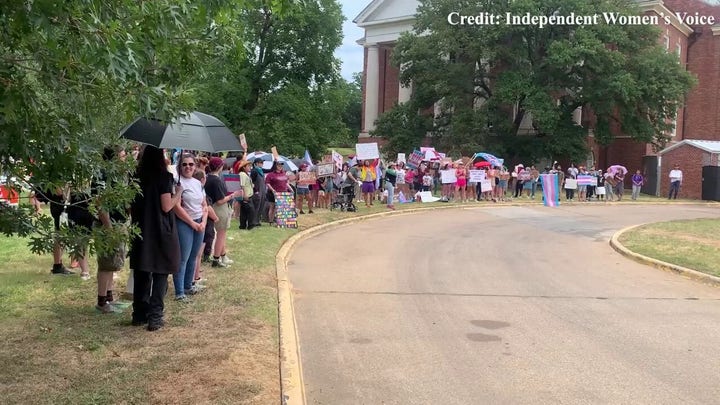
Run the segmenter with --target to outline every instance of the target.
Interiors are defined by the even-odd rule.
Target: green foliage
[[[420,113],[416,104],[412,102],[408,102],[399,105],[381,116],[376,123],[376,129],[370,133],[371,135],[385,138],[389,141],[383,146],[383,154],[387,156],[396,156],[397,153],[403,153],[410,151],[419,146],[429,130],[432,128],[432,119],[426,115]]]
[[[262,97],[249,122],[249,129],[246,133],[249,139],[262,139],[266,146],[277,146],[280,153],[291,156],[302,156],[306,148],[313,157],[319,158],[323,155],[329,145],[341,143],[347,139],[348,130],[342,121],[343,107],[346,103],[344,83],[332,83],[317,89],[310,89],[302,85],[290,84]]]
[[[660,33],[657,27],[601,24],[580,26],[553,25],[544,27],[514,25],[454,26],[446,22],[449,12],[458,12],[463,15],[478,15],[484,12],[500,15],[544,15],[561,14],[591,15],[606,12],[638,14],[632,3],[626,0],[608,0],[593,2],[574,0],[470,1],[421,0],[414,31],[402,36],[394,52],[395,64],[404,66],[400,81],[414,84],[413,100],[419,108],[428,108],[441,99],[441,114],[436,118],[433,130],[433,143],[447,151],[463,151],[469,148],[488,149],[508,159],[519,158],[528,161],[543,157],[584,158],[588,149],[585,139],[588,129],[572,125],[572,113],[578,106],[595,113],[594,134],[598,143],[607,144],[619,133],[661,147],[668,139],[666,135],[685,95],[696,81],[679,63],[675,54],[666,52],[658,43]],[[521,124],[530,115],[533,134],[522,134]],[[397,137],[393,128],[383,129],[383,136]]]
[[[165,0],[147,1],[121,0],[110,2],[91,0],[64,1],[38,0],[30,2],[5,2],[0,13],[0,105],[0,172],[30,184],[39,192],[70,186],[76,191],[86,189],[101,170],[112,174],[112,185],[93,197],[92,208],[102,204],[126,205],[134,195],[134,186],[123,180],[131,166],[119,173],[101,159],[102,147],[118,143],[118,131],[139,114],[167,119],[193,107],[194,93],[190,85],[193,78],[203,76],[209,60],[234,51],[243,34],[234,17],[247,10],[243,0]],[[30,218],[26,211],[0,207],[0,231],[23,234],[30,228],[47,237],[52,231],[47,221]],[[271,2],[270,6],[285,10],[289,0]],[[35,245],[38,252],[47,251],[46,243]]]
[[[344,18],[337,0],[314,0],[288,3],[280,15],[264,0],[248,0],[249,7],[237,16],[243,30],[243,41],[237,44],[233,50],[214,59],[211,70],[206,76],[197,78],[199,86],[197,108],[224,120],[233,131],[247,134],[249,147],[255,150],[268,149],[275,144],[283,154],[302,154],[306,147],[317,158],[331,142],[347,143],[351,133],[344,121],[353,124],[354,118],[350,112],[350,103],[359,108],[361,92],[338,77],[339,61],[334,58],[334,50],[342,43],[342,23]]]

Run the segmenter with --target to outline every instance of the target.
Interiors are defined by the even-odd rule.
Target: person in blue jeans
[[[179,176],[179,182],[183,189],[180,202],[175,206],[174,211],[178,219],[177,224],[180,247],[180,262],[178,272],[172,276],[175,289],[175,298],[179,301],[188,301],[187,295],[193,295],[200,291],[197,286],[193,286],[195,272],[196,258],[203,241],[207,222],[208,212],[205,192],[202,183],[193,177],[196,162],[193,155],[185,154],[180,160],[178,170]]]

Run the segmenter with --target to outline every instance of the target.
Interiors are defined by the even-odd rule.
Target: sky
[[[363,65],[363,48],[355,42],[364,36],[364,30],[356,26],[352,21],[370,2],[370,0],[339,0],[346,20],[343,24],[343,31],[344,37],[342,46],[335,51],[335,56],[342,61],[341,75],[347,80],[351,80],[353,73],[362,71]]]

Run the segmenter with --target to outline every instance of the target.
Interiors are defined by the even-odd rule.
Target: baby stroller
[[[354,212],[357,210],[354,204],[355,192],[355,185],[350,185],[348,186],[342,186],[341,190],[334,198],[330,207],[331,210],[338,209],[341,211]]]

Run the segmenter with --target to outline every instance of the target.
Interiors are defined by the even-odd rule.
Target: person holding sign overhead
[[[368,208],[373,205],[373,197],[375,190],[375,183],[377,176],[376,172],[375,165],[371,165],[371,160],[365,160],[362,167],[360,171],[360,179],[362,183],[361,190],[365,203]]]

